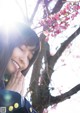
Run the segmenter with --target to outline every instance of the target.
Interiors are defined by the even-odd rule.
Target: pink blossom
[[[78,10],[78,5],[75,5],[73,8],[73,10]]]
[[[49,39],[49,37],[46,37],[45,40],[47,43]]]
[[[70,17],[66,17],[65,20],[66,21],[70,19]]]
[[[45,108],[43,111],[43,113],[48,113],[48,110]]]
[[[57,20],[59,20],[59,14],[55,14],[54,18]]]
[[[74,19],[74,18],[77,14],[78,13],[73,13],[75,14],[72,14],[71,18]]]
[[[70,3],[66,5],[66,9],[68,10],[72,7],[70,7]]]

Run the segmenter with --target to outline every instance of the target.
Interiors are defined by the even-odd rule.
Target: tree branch
[[[66,92],[65,93],[55,97],[51,96],[50,95],[50,99],[49,103],[50,105],[55,104],[56,104],[63,101],[67,99],[70,99],[70,97],[79,91],[80,91],[80,84],[77,85],[70,90]]]
[[[56,53],[54,56],[50,56],[48,60],[49,66],[49,71],[50,69],[49,73],[49,76],[51,76],[53,72],[51,69],[53,69],[55,64],[62,54],[68,45],[80,34],[80,27],[66,40],[66,41],[62,43],[61,47],[60,48]]]
[[[34,18],[37,10],[39,6],[39,5],[42,0],[38,0],[34,10],[32,15],[30,19],[30,24],[32,24]]]
[[[51,14],[57,13],[62,7],[63,6],[65,2],[62,1],[64,0],[58,0],[54,8],[53,9]]]

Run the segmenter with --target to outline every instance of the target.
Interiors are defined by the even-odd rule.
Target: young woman
[[[15,113],[28,113],[33,112],[31,113],[36,113],[32,108],[28,101],[24,98],[21,96],[23,87],[24,79],[24,78],[28,71],[30,67],[34,62],[35,61],[38,54],[39,53],[40,45],[39,39],[35,32],[29,27],[28,28],[25,24],[19,23],[15,26],[15,27],[8,32],[7,32],[3,29],[0,30],[0,112],[3,113],[4,110],[4,113],[10,113],[8,112]],[[7,83],[6,81],[7,78]]]

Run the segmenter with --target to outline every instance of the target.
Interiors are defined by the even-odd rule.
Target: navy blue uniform
[[[32,107],[29,102],[28,102],[26,98],[22,97],[19,93],[15,92],[2,89],[0,89],[0,113],[37,113]]]

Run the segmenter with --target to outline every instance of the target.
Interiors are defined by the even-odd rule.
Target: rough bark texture
[[[64,0],[58,0],[55,6],[52,11],[52,14],[56,13],[61,9],[65,2],[62,1]]]
[[[42,48],[38,58],[34,66],[31,80],[31,88],[32,92],[33,92],[31,96],[32,98],[33,107],[39,112],[37,113],[42,113],[42,112],[44,108],[50,106],[48,105],[56,104],[70,98],[70,96],[71,96],[80,90],[80,84],[79,84],[70,90],[63,94],[55,97],[52,97],[49,92],[48,85],[49,85],[51,76],[54,71],[53,69],[56,62],[59,58],[66,48],[70,43],[72,41],[73,41],[80,32],[80,28],[78,28],[76,32],[71,35],[64,43],[63,42],[61,47],[53,57],[49,56],[50,57],[45,56],[47,55],[47,51],[48,51],[46,46],[45,44],[44,37],[45,36],[41,35],[42,41],[41,40],[42,44]],[[42,73],[40,73],[40,69],[42,68],[41,64],[42,66],[42,59],[44,55],[45,61],[45,66],[46,64],[44,71],[43,69]],[[38,83],[40,76],[41,78],[40,85],[38,85]]]

